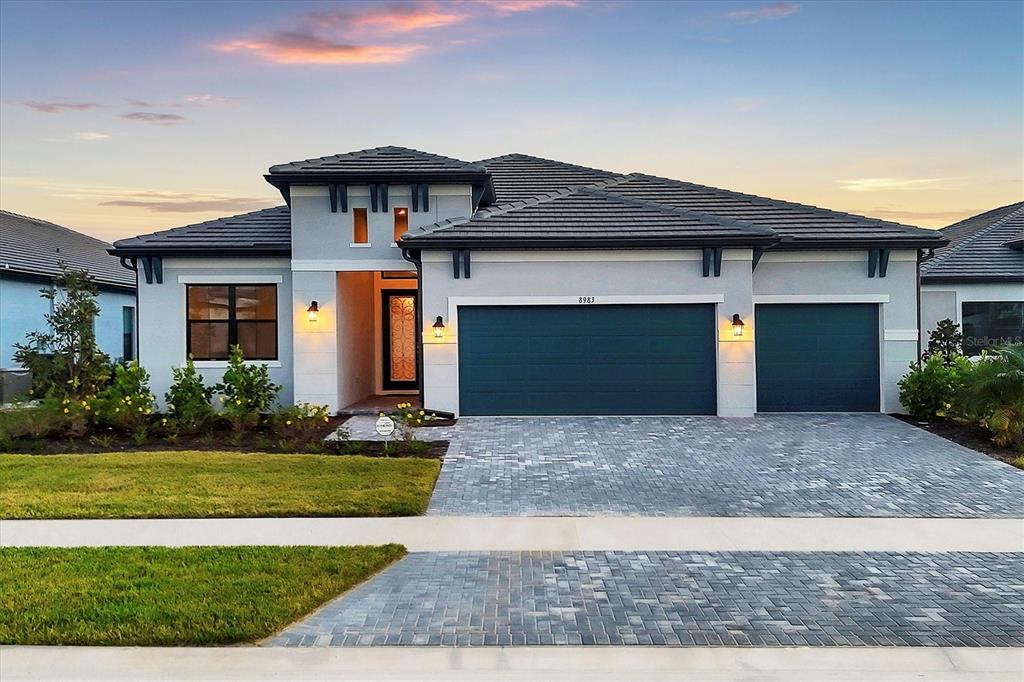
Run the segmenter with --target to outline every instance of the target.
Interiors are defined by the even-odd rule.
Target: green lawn
[[[404,548],[397,545],[345,547],[215,547],[0,548],[0,584],[4,585],[0,606],[0,644],[39,645],[151,645],[155,646],[216,645],[254,641],[268,636],[404,556]]]
[[[437,460],[410,458],[373,458],[350,456],[254,454],[188,451],[120,453],[92,455],[0,455],[0,518],[160,518],[330,516],[403,516],[424,513],[441,465]]]

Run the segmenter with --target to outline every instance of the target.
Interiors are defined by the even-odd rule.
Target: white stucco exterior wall
[[[458,413],[458,309],[460,305],[514,305],[577,304],[580,296],[596,297],[593,305],[627,303],[714,303],[718,325],[718,410],[722,416],[748,416],[754,412],[753,339],[749,334],[737,342],[732,335],[731,318],[735,312],[748,320],[752,315],[751,252],[748,248],[725,251],[720,277],[703,277],[700,250],[541,251],[472,251],[471,278],[454,280],[450,252],[424,252],[422,289],[424,382],[425,405],[431,409]],[[443,316],[447,327],[444,339],[436,340],[430,327],[437,315]]]
[[[781,251],[765,253],[754,273],[754,303],[876,303],[880,306],[879,323],[880,365],[881,373],[880,398],[881,411],[891,413],[904,411],[899,402],[898,382],[918,355],[917,300],[917,253],[913,250],[895,250],[891,252],[886,277],[867,277],[867,252],[862,250],[845,251]]]
[[[161,407],[165,405],[164,394],[173,382],[171,368],[183,365],[186,360],[186,284],[276,284],[278,288],[278,361],[259,361],[267,365],[270,379],[283,387],[277,398],[281,404],[290,404],[294,399],[292,369],[292,285],[288,259],[228,258],[165,258],[163,262],[163,283],[147,284],[144,277],[139,278],[139,311],[137,322],[139,332],[139,361],[151,376],[151,388]],[[197,366],[208,386],[221,381],[226,361],[196,361]]]

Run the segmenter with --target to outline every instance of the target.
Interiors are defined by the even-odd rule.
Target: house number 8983
[[[596,298],[593,296],[580,296],[578,302],[581,304],[586,304],[595,303]]]

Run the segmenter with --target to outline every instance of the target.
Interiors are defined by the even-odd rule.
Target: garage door
[[[712,305],[584,305],[580,306],[528,306],[460,307],[458,327],[460,413],[467,415],[571,415],[712,414],[716,413],[714,322]]]
[[[759,412],[825,411],[879,411],[879,359],[878,306],[871,304],[756,305],[755,329],[757,392],[757,408]]]

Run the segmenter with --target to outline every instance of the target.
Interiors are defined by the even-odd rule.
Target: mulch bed
[[[1012,465],[1013,461],[1023,456],[1021,452],[1012,449],[999,446],[992,441],[990,433],[980,426],[969,424],[961,424],[947,420],[924,421],[907,415],[891,415],[905,422],[966,447],[977,451],[1008,464]]]
[[[303,447],[282,447],[277,437],[264,426],[246,433],[239,439],[234,439],[226,426],[210,433],[190,436],[181,435],[172,439],[162,435],[154,435],[141,444],[135,442],[130,435],[111,431],[102,437],[25,439],[11,451],[26,454],[87,454],[117,452],[168,451],[232,451],[245,452],[286,453],[303,452]],[[316,433],[315,446],[305,450],[314,454],[359,455],[374,457],[417,457],[442,460],[448,446],[447,441],[429,442],[419,441],[411,445],[398,441],[391,443],[386,454],[382,443],[354,441],[348,442],[320,442],[348,420],[349,416],[332,416]]]

